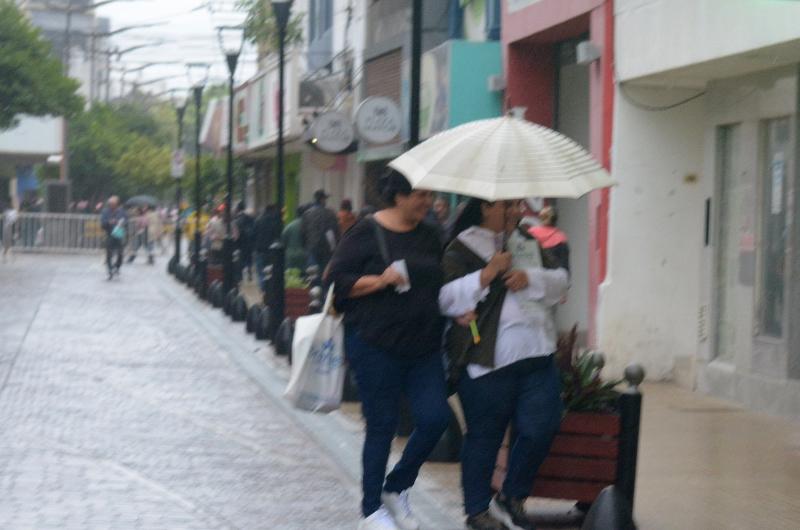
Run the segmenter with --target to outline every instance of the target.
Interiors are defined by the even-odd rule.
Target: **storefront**
[[[509,0],[503,3],[502,36],[507,87],[505,108],[523,107],[528,120],[560,131],[588,149],[604,167],[610,168],[610,153],[614,86],[612,66],[613,62],[613,7],[609,0],[577,0],[569,2],[558,0]],[[570,238],[572,275],[572,285],[567,303],[559,307],[557,314],[558,327],[563,330],[578,324],[580,343],[596,344],[596,313],[599,287],[605,278],[608,220],[609,190],[592,192],[580,200],[557,200],[560,226]]]
[[[633,0],[617,0],[617,91],[613,154],[614,176],[619,184],[613,191],[608,278],[602,288],[599,321],[600,346],[608,353],[610,367],[618,371],[631,360],[642,363],[654,379],[666,379],[760,410],[796,418],[800,417],[800,229],[798,206],[798,119],[800,30],[791,21],[800,16],[800,4],[781,2],[759,5],[681,0],[650,2],[645,9]],[[731,28],[745,28],[737,39],[730,39]],[[693,36],[685,42],[675,36],[680,33]]]

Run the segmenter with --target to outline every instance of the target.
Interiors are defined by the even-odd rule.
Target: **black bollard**
[[[609,486],[604,488],[593,503],[581,527],[581,530],[636,530],[636,526],[632,517],[632,507],[629,501],[623,493],[615,486]]]
[[[241,322],[246,320],[248,311],[247,302],[242,294],[238,294],[233,303],[232,318],[235,322]]]
[[[259,322],[263,305],[259,304],[254,304],[248,309],[246,317],[246,331],[249,333],[255,333]]]

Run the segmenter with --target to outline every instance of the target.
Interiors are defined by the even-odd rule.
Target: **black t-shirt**
[[[389,264],[382,257],[376,235],[374,223],[369,219],[362,219],[347,232],[338,246],[330,263],[329,277],[335,284],[336,309],[343,312],[345,325],[354,328],[362,339],[371,345],[405,357],[426,355],[438,350],[441,345],[444,320],[439,311],[438,298],[443,282],[443,273],[441,265],[442,251],[440,241],[436,230],[422,222],[410,232],[398,233],[381,227],[389,255]],[[381,275],[391,262],[405,258],[411,285],[410,291],[398,294],[393,286],[366,296],[354,298],[348,296],[357,280],[364,275]]]

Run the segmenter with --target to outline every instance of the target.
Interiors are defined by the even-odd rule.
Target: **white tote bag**
[[[343,329],[341,316],[331,314],[333,295],[333,286],[330,287],[322,313],[301,317],[296,320],[292,346],[293,362],[290,380],[283,396],[290,401],[295,408],[313,412],[329,412],[340,408],[346,370],[343,343]]]

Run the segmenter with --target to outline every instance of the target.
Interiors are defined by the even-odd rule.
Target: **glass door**
[[[757,205],[755,176],[744,168],[741,159],[742,155],[741,124],[718,127],[717,131],[716,166],[719,202],[717,218],[716,249],[716,300],[715,359],[733,363],[750,355],[753,336],[753,287],[755,282],[756,254],[756,217]]]

